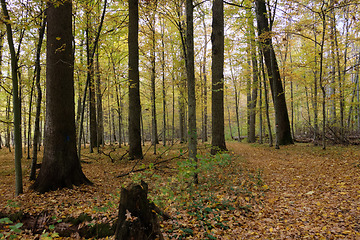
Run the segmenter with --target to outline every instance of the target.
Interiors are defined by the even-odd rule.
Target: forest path
[[[283,146],[278,150],[266,146],[252,145],[232,142],[227,143],[229,150],[244,158],[246,167],[254,172],[261,170],[264,183],[269,189],[265,193],[261,208],[254,210],[254,223],[249,223],[248,230],[255,236],[265,235],[275,239],[292,239],[297,238],[322,239],[360,239],[360,168],[355,164],[359,163],[359,151],[354,147],[331,147],[325,151],[318,147],[300,144],[289,146]]]

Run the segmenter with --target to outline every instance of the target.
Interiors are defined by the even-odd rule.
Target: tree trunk
[[[97,118],[96,116],[97,122],[97,147],[101,146],[99,145],[104,145],[104,138],[103,140],[104,135],[104,131],[103,114],[101,86],[101,76],[100,71],[99,52],[99,47],[97,47],[96,60],[96,96],[97,102],[96,100],[97,108]]]
[[[87,8],[86,10],[86,32],[87,66],[88,66],[87,73],[87,82],[89,82],[89,102],[88,107],[89,105],[90,127],[90,144],[89,149],[90,153],[93,153],[93,148],[97,146],[97,133],[96,110],[95,88],[94,79],[94,68],[92,52],[92,46],[93,39],[91,35],[92,28],[91,23],[91,14]]]
[[[3,11],[7,33],[8,44],[9,46],[11,58],[11,67],[12,85],[13,89],[12,93],[13,101],[14,126],[15,158],[15,195],[17,196],[23,193],[22,175],[21,158],[22,154],[21,137],[21,108],[18,90],[18,66],[17,59],[14,46],[11,23],[6,4],[5,0],[1,0],[2,11]]]
[[[156,74],[156,58],[155,54],[156,50],[155,26],[156,17],[155,15],[156,11],[156,4],[150,17],[151,45],[150,57],[151,61],[151,97],[152,129],[152,143],[154,146],[154,154],[156,154],[156,144],[159,144],[157,126],[156,105],[156,90],[155,86]]]
[[[162,69],[162,91],[163,109],[163,146],[166,146],[166,141],[167,137],[166,133],[167,129],[166,120],[166,97],[165,78],[165,42],[164,38],[165,26],[165,21],[163,21],[161,27],[161,34],[162,52],[162,59],[161,63]]]
[[[76,149],[75,117],[74,104],[74,84],[73,73],[74,59],[72,45],[72,1],[60,1],[49,2],[47,10],[47,57],[46,64],[47,68],[46,79],[46,117],[44,155],[42,164],[39,175],[31,188],[41,193],[60,188],[83,184],[91,184],[82,171]],[[62,52],[57,50],[62,48]]]
[[[208,43],[207,32],[205,17],[203,17],[204,38],[204,44],[203,63],[202,67],[203,83],[203,106],[204,104],[203,113],[203,117],[202,136],[202,140],[204,143],[208,141],[208,136],[207,132],[208,126],[208,115],[207,104],[208,106],[207,97],[208,88],[207,85],[207,72],[206,68],[207,62],[207,47]]]
[[[256,140],[256,114],[257,96],[259,80],[258,65],[256,53],[255,35],[253,19],[253,15],[248,19],[248,23],[250,32],[250,49],[252,68],[252,79],[251,90],[252,88],[251,94],[250,109],[249,130],[249,142],[253,144]]]
[[[293,139],[292,139],[288,112],[286,104],[285,95],[283,88],[278,66],[274,50],[272,44],[271,37],[263,37],[268,35],[270,31],[268,23],[267,14],[266,8],[264,0],[256,0],[256,13],[258,25],[259,37],[263,39],[260,46],[264,55],[266,65],[268,72],[273,99],[275,111],[276,126],[278,130],[277,133],[278,144],[281,145],[293,144]]]
[[[129,0],[129,28],[128,37],[129,59],[129,146],[130,144],[129,153],[129,157],[132,159],[144,158],[143,157],[141,142],[141,131],[140,127],[141,107],[140,100],[139,61],[138,35],[138,31],[139,27],[138,22],[139,17],[138,14],[138,0]]]
[[[197,139],[196,116],[196,106],[195,83],[194,56],[194,39],[193,16],[193,0],[186,0],[186,23],[187,24],[186,33],[187,60],[186,62],[187,64],[186,68],[187,70],[188,96],[188,126],[189,132],[188,136],[189,142],[188,141],[189,157],[190,161],[196,162],[196,169],[197,167]],[[194,176],[194,183],[198,185],[198,175],[195,171]]]
[[[212,27],[213,29],[211,38],[212,42],[212,143],[211,154],[215,154],[220,151],[225,151],[227,150],[225,142],[224,125],[224,77],[223,73],[224,69],[224,8],[222,0],[214,0],[212,10],[213,14],[212,23]]]
[[[269,140],[269,147],[272,147],[273,145],[273,140],[271,127],[271,123],[269,113],[269,108],[268,91],[267,87],[266,78],[265,69],[263,61],[263,55],[261,51],[261,62],[260,60],[262,72],[263,78],[264,90],[265,108],[265,113],[267,121],[268,130]]]
[[[33,143],[32,162],[30,174],[29,179],[31,180],[35,180],[36,178],[36,170],[37,160],[38,146],[40,138],[40,117],[41,111],[42,93],[40,81],[41,79],[40,73],[41,75],[41,66],[40,62],[41,52],[42,45],[45,32],[46,20],[45,16],[44,15],[42,24],[39,30],[39,38],[37,46],[35,62],[35,83],[37,91],[36,110],[35,123],[34,130]]]
[[[6,114],[7,125],[6,128],[6,138],[5,145],[9,150],[10,153],[11,151],[11,139],[10,126],[11,122],[10,117],[10,96],[7,97]]]
[[[140,185],[133,184],[129,185],[126,189],[124,188],[121,189],[121,195],[120,200],[118,217],[116,225],[115,239],[118,240],[153,240],[158,239],[162,240],[164,239],[160,230],[160,227],[156,213],[152,210],[154,210],[153,204],[151,204],[147,198],[148,189],[148,185],[142,181]]]

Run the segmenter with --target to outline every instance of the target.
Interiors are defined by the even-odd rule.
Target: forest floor
[[[88,149],[83,150],[83,172],[95,184],[91,186],[83,186],[49,192],[41,195],[28,190],[31,183],[28,179],[30,160],[23,159],[24,187],[24,194],[14,198],[14,178],[13,155],[6,149],[0,149],[0,238],[45,239],[112,238],[114,224],[116,220],[121,187],[125,187],[131,182],[143,179],[149,184],[149,198],[165,212],[170,215],[171,219],[160,218],[160,225],[165,239],[360,239],[360,150],[358,146],[331,146],[324,150],[311,144],[298,144],[290,146],[284,146],[277,150],[264,145],[227,142],[229,152],[212,157],[208,154],[209,148],[205,145],[199,145],[199,169],[195,169],[193,164],[186,160],[186,145],[177,144],[171,148],[159,146],[155,156],[149,146],[144,146],[145,158],[141,161],[127,161],[126,156],[122,159],[125,149],[107,147],[101,150],[108,154],[87,153]],[[195,186],[190,182],[195,171],[199,171],[199,185]],[[147,169],[119,177],[118,176],[137,169]]]

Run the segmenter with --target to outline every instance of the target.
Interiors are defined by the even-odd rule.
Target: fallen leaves
[[[166,192],[156,191],[154,189],[176,188],[180,184],[174,176],[177,165],[169,162],[168,171],[156,171],[160,179],[169,179],[169,181],[159,181],[159,186],[151,186],[149,195],[165,199],[163,209],[174,218],[160,223],[166,240],[175,236],[190,239],[343,239],[360,239],[360,169],[357,164],[360,150],[354,147],[330,147],[325,152],[312,146],[303,144],[283,147],[279,150],[260,145],[256,146],[232,142],[227,145],[232,153],[231,166],[222,166],[214,172],[200,173],[200,182],[203,188],[197,188],[198,195],[191,195],[185,183],[181,193],[170,195]],[[13,183],[12,158],[10,154],[6,154],[7,160],[1,158],[5,154],[5,150],[0,150],[0,160],[3,164],[0,173],[0,212],[16,212],[21,210],[28,214],[39,214],[47,210],[51,211],[47,221],[56,221],[49,218],[54,216],[59,223],[57,229],[69,227],[63,220],[71,216],[76,217],[86,213],[92,220],[84,221],[82,227],[116,220],[119,200],[120,188],[128,183],[134,175],[119,180],[114,177],[122,171],[126,172],[132,168],[130,162],[111,162],[103,156],[95,154],[89,155],[90,164],[83,164],[84,173],[96,184],[92,186],[84,186],[55,191],[41,195],[29,191],[18,197],[13,197]],[[155,157],[149,156],[144,161],[145,165],[152,161]],[[79,238],[79,233],[75,232],[70,237]],[[31,183],[25,179],[25,190]],[[26,232],[27,236],[37,237],[30,232]],[[216,179],[215,183],[211,184],[208,179]],[[23,166],[30,165],[25,160]]]

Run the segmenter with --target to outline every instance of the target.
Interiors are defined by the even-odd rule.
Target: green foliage
[[[8,226],[8,227],[10,231],[5,233],[0,233],[0,238],[3,239],[13,239],[17,238],[17,234],[21,233],[21,229],[20,229],[23,225],[23,223],[16,223],[16,224]],[[13,222],[8,218],[1,218],[0,221],[0,223],[8,225],[9,224],[13,224]]]

